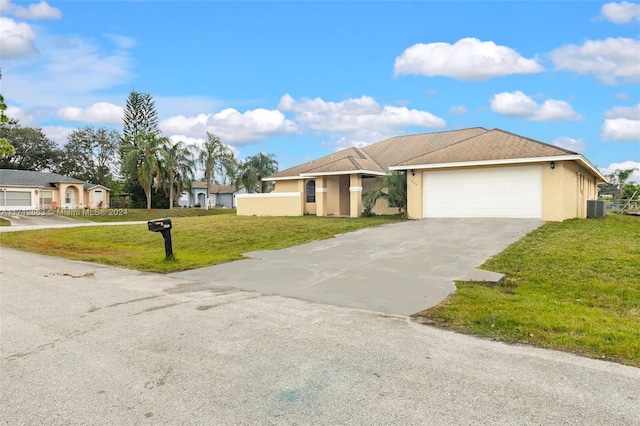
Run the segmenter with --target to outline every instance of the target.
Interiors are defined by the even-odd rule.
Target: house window
[[[31,192],[23,191],[4,191],[4,197],[0,197],[0,206],[13,207],[31,207]]]
[[[316,201],[316,184],[315,180],[311,180],[306,183],[306,202],[309,203],[315,203]]]
[[[72,203],[72,190],[68,189],[65,192],[65,203],[68,204]]]
[[[39,192],[39,203],[41,206],[44,205],[51,205],[53,200],[53,191],[49,191],[43,190]]]

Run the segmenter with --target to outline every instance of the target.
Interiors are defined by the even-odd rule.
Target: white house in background
[[[0,169],[0,211],[7,211],[47,209],[109,208],[110,189],[103,186],[86,182],[54,173],[46,172],[4,169]]]
[[[236,208],[236,195],[246,193],[246,189],[242,186],[239,187],[213,184],[209,185],[210,192],[207,198],[207,183],[202,181],[192,182],[191,192],[184,192],[179,200],[179,205],[183,207],[206,207],[208,198],[210,207],[227,208]]]

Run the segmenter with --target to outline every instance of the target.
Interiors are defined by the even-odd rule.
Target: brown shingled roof
[[[546,157],[569,155],[576,155],[576,153],[565,149],[547,144],[498,129],[494,129],[479,135],[407,160],[397,164],[397,166],[466,162],[510,159]]]
[[[384,173],[392,166],[409,166],[414,165],[498,160],[559,156],[578,154],[570,151],[498,129],[489,130],[479,127],[464,129],[393,137],[363,148],[348,148],[295,167],[273,174],[269,178],[279,178],[296,177],[302,174],[350,172],[360,170]]]

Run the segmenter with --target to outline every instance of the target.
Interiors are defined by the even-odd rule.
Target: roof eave
[[[388,167],[390,170],[431,169],[465,167],[482,166],[532,163],[558,161],[577,161],[581,163],[597,177],[606,183],[606,179],[602,173],[582,155],[577,154],[571,155],[553,156],[507,159],[489,160],[469,161],[464,162],[442,163],[407,165],[400,165]]]

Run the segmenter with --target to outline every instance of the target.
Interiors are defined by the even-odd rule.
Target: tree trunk
[[[169,197],[169,208],[170,210],[173,209],[174,199],[174,191],[173,178],[172,176],[170,180]]]
[[[150,210],[151,208],[151,189],[150,187],[144,192],[146,192],[147,198],[147,209]]]
[[[206,209],[207,211],[209,209],[210,197],[210,182],[208,179],[207,184],[207,192],[205,196],[206,197],[205,201]]]

